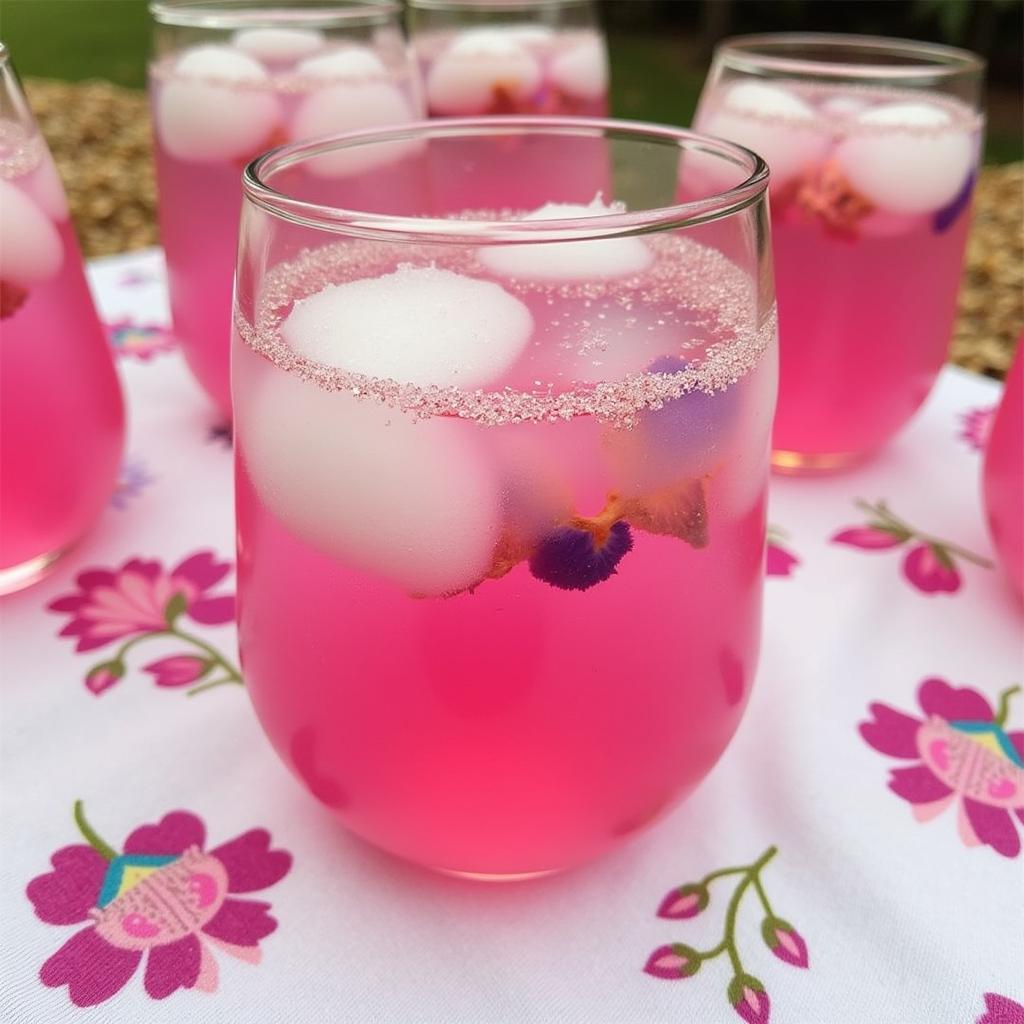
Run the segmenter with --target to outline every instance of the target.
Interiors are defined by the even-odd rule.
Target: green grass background
[[[149,47],[150,21],[145,0],[0,0],[0,36],[9,47],[21,75],[77,80],[101,77],[132,89],[145,87],[145,64]],[[619,117],[684,125],[690,122],[702,83],[704,70],[690,66],[681,38],[616,31],[610,37],[613,91],[612,112]],[[991,113],[985,158],[992,163],[1020,159],[1024,148],[1017,104],[1005,98]]]

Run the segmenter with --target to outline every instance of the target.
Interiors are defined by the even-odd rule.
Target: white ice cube
[[[339,561],[389,580],[418,597],[448,594],[477,583],[488,572],[500,530],[500,484],[474,433],[481,428],[456,420],[433,419],[416,422],[403,412],[345,392],[327,392],[259,362],[252,354],[242,351],[235,372],[249,375],[236,408],[239,442],[245,465],[263,502],[296,536]]]
[[[835,157],[852,186],[880,208],[899,214],[920,214],[940,209],[954,199],[967,178],[975,157],[974,141],[968,132],[953,128],[950,114],[938,106],[925,103],[897,103],[872,108],[858,115],[854,122],[874,130],[852,133],[837,146]]]
[[[69,218],[69,209],[63,185],[52,159],[47,155],[33,171],[23,179],[25,189],[52,221],[59,222]]]
[[[324,46],[325,38],[322,32],[312,29],[286,28],[273,28],[266,27],[242,30],[235,33],[232,38],[233,45],[258,60],[273,63],[288,63],[316,52]]]
[[[298,64],[297,70],[300,74],[318,78],[331,79],[352,79],[384,77],[388,73],[385,65],[373,51],[366,47],[354,46],[353,47],[307,58]]]
[[[651,264],[653,257],[648,247],[639,237],[621,237],[583,241],[532,243],[494,246],[480,250],[481,261],[495,274],[529,280],[555,280],[564,281],[622,277],[642,272]],[[548,203],[521,218],[528,221],[593,217],[618,211],[606,205],[598,197],[589,204]]]
[[[530,48],[542,48],[550,44],[555,39],[555,33],[553,29],[543,25],[521,24],[523,25],[509,25],[503,28],[505,34],[519,43]]]
[[[43,282],[53,277],[59,272],[63,259],[63,243],[55,226],[32,200],[16,186],[0,178],[0,235],[3,241],[0,245],[0,279],[24,287],[29,287]]]
[[[493,102],[499,89],[515,100],[522,100],[533,94],[541,84],[542,73],[538,62],[525,46],[500,30],[470,30],[458,36],[444,53],[435,61],[428,74],[426,88],[429,105],[435,111],[447,114],[484,112]]]
[[[470,390],[499,380],[520,356],[533,332],[533,320],[528,307],[496,284],[432,267],[401,267],[392,274],[330,286],[296,303],[282,326],[282,336],[295,351],[317,362],[364,374],[420,385],[453,385]]]
[[[819,109],[824,114],[831,117],[845,118],[859,113],[867,107],[867,100],[852,96],[836,95],[829,98],[822,102]]]
[[[558,54],[551,63],[551,77],[554,83],[567,94],[588,100],[598,100],[604,96],[608,87],[608,66],[606,50],[602,42],[596,38],[589,38],[579,44]]]
[[[408,100],[399,88],[390,82],[341,82],[316,90],[303,100],[290,127],[291,138],[298,139],[408,123],[414,119],[414,112]],[[322,177],[345,177],[395,162],[415,150],[420,143],[410,139],[384,143],[364,144],[348,148],[341,148],[324,155],[311,158],[306,165],[309,172]]]
[[[804,121],[812,120],[815,116],[813,108],[803,99],[783,87],[752,81],[744,81],[735,84],[728,90],[723,99],[723,106],[732,111],[766,117],[780,117]]]
[[[210,45],[197,47],[185,53],[174,66],[174,76],[161,87],[156,106],[156,125],[160,138],[170,154],[182,160],[214,162],[252,156],[269,141],[280,116],[278,99],[272,91],[269,76],[260,64],[247,55],[227,47]]]

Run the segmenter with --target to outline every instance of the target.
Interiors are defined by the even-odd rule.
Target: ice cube
[[[529,280],[586,280],[622,277],[642,272],[652,263],[653,257],[648,247],[639,237],[622,237],[597,240],[517,244],[494,246],[480,250],[481,261],[495,274]],[[521,218],[528,221],[593,217],[617,211],[603,203],[599,196],[589,204],[548,203]]]
[[[273,63],[288,63],[316,52],[324,46],[325,38],[322,32],[312,29],[286,28],[273,28],[265,27],[237,31],[232,37],[232,45],[258,60]]]
[[[501,30],[510,38],[529,48],[542,48],[550,44],[555,38],[555,30],[543,25],[537,25],[523,24],[521,25],[508,25]]]
[[[448,114],[468,114],[484,112],[492,105],[499,90],[515,101],[521,101],[532,95],[540,87],[542,76],[539,63],[524,46],[505,32],[495,29],[463,32],[435,62],[428,73],[426,88],[429,105],[436,112]]]
[[[414,112],[407,98],[398,87],[389,82],[364,82],[339,83],[316,90],[303,100],[290,127],[290,134],[293,139],[298,139],[408,123],[414,119]],[[321,156],[311,158],[306,165],[309,172],[322,177],[346,177],[395,162],[418,147],[418,141],[409,139],[342,148]]]
[[[451,385],[471,389],[499,380],[523,352],[534,328],[530,309],[498,285],[433,267],[405,267],[386,275],[329,286],[318,293],[296,303],[282,326],[282,336],[296,352],[317,362],[355,372],[420,385]]]
[[[385,65],[373,51],[366,47],[354,46],[349,48],[319,55],[305,59],[298,64],[297,71],[301,74],[323,79],[356,79],[385,77],[387,73]]]
[[[867,101],[858,97],[838,95],[833,96],[822,102],[819,109],[824,114],[830,117],[846,118],[859,113],[867,107]]]
[[[500,530],[500,486],[471,425],[457,420],[434,419],[416,422],[406,413],[345,392],[327,392],[265,365],[250,365],[245,351],[236,364],[242,375],[253,373],[236,407],[239,443],[245,465],[262,501],[297,537],[350,566],[389,579],[413,595],[428,597],[452,593],[480,581],[489,569]]]
[[[598,100],[604,96],[608,87],[608,65],[605,47],[599,39],[592,38],[558,54],[551,63],[551,77],[554,83],[567,94],[589,100]]]
[[[69,209],[63,185],[52,160],[47,154],[37,167],[23,179],[25,189],[51,220],[58,222],[65,220],[69,217]]]
[[[815,111],[806,101],[783,87],[752,81],[743,81],[733,85],[725,95],[723,102],[725,108],[735,112],[765,117],[780,117],[793,120],[806,121],[814,120]]]
[[[278,122],[280,113],[277,97],[272,91],[268,74],[261,65],[248,56],[228,47],[210,45],[197,47],[185,53],[174,66],[174,77],[162,85],[156,105],[156,125],[160,138],[170,154],[182,160],[215,162],[253,156],[267,143]]]
[[[58,274],[63,260],[63,243],[55,226],[28,196],[8,181],[0,179],[0,234],[4,238],[0,249],[0,280],[24,287],[29,287],[43,282]]]
[[[858,115],[854,123],[866,126],[871,130],[851,134],[840,143],[834,155],[852,186],[869,200],[885,211],[910,215],[931,212],[948,204],[962,187],[975,159],[975,142],[967,132],[955,128],[950,114],[938,106],[925,103],[897,103],[871,108]]]

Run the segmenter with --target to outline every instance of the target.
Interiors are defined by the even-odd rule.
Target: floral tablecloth
[[[377,853],[349,836],[294,782],[262,737],[238,675],[234,630],[230,437],[190,380],[169,336],[162,258],[155,250],[96,263],[90,270],[130,399],[131,433],[121,483],[96,531],[44,582],[2,602],[3,1020],[24,1024],[67,1022],[300,1022],[624,1024],[655,1022],[821,1024],[1020,1024],[1024,1019],[1024,709],[1021,606],[994,567],[979,502],[980,448],[998,392],[994,384],[948,368],[917,421],[877,461],[847,476],[773,483],[764,652],[753,700],[731,749],[697,793],[661,825],[612,856],[581,870],[527,885],[488,887],[432,876]]]

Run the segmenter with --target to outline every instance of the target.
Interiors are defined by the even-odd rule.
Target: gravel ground
[[[159,241],[155,218],[155,193],[148,108],[144,94],[101,82],[69,83],[31,78],[25,82],[29,98],[66,185],[78,233],[86,256],[99,256],[152,245]],[[1024,325],[1024,162],[983,168],[977,186],[973,225],[950,358],[964,367],[1001,378],[1009,366],[1016,340]]]

